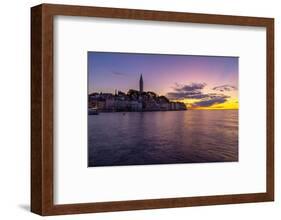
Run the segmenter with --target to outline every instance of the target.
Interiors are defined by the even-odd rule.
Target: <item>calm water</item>
[[[149,112],[105,113],[101,113],[98,115],[88,115],[88,166],[135,165],[154,164],[187,163],[216,162],[238,161],[238,110],[201,110],[199,111],[192,110],[188,111]]]

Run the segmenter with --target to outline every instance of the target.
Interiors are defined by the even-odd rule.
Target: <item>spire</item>
[[[142,74],[141,74],[139,82],[139,90],[141,94],[143,91],[143,81]]]

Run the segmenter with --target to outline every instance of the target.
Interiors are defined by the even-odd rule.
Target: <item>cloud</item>
[[[193,99],[201,99],[207,96],[200,91],[206,86],[206,83],[194,83],[183,85],[176,83],[176,86],[172,88],[175,91],[167,93],[167,97],[171,99]]]
[[[230,85],[220,85],[222,86],[217,86],[212,89],[215,91],[221,91],[219,92],[230,91],[237,90],[237,87]]]
[[[186,92],[197,91],[203,89],[206,85],[206,83],[193,83],[185,85],[181,85],[176,83],[176,87],[174,87],[174,90],[180,92]]]
[[[217,94],[208,94],[208,97],[205,98],[199,101],[192,104],[192,107],[209,107],[216,104],[221,104],[227,101],[227,98],[229,98],[229,96]]]
[[[126,75],[126,73],[122,72],[112,71],[112,73],[113,75],[122,76]]]
[[[179,99],[177,100],[186,99],[201,99],[207,97],[205,96],[209,96],[207,94],[203,94],[201,91],[197,92],[193,92],[195,91],[191,92],[171,92],[167,93],[167,97],[170,99]]]
[[[177,82],[175,87],[173,87],[174,91],[172,92],[167,93],[167,97],[170,99],[175,100],[192,99],[196,99],[200,101],[193,102],[191,106],[195,108],[202,107],[209,107],[216,104],[220,104],[226,102],[227,100],[230,96],[225,95],[220,93],[221,94],[215,93],[203,93],[202,91],[207,84],[205,83],[194,83],[183,85],[177,84]],[[224,85],[222,86],[218,86],[213,88],[213,90],[220,91],[220,92],[224,91],[228,91],[236,89],[234,86]]]

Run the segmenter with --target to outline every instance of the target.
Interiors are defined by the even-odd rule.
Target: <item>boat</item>
[[[99,113],[97,108],[89,108],[88,111],[88,115],[98,115]]]

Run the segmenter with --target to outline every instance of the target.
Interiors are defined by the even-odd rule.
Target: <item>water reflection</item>
[[[94,166],[131,165],[158,164],[183,163],[217,162],[238,161],[238,110],[216,110],[210,111],[202,110],[200,111],[182,111],[150,112],[106,113],[102,113],[98,115],[92,115],[88,116],[88,166]]]

